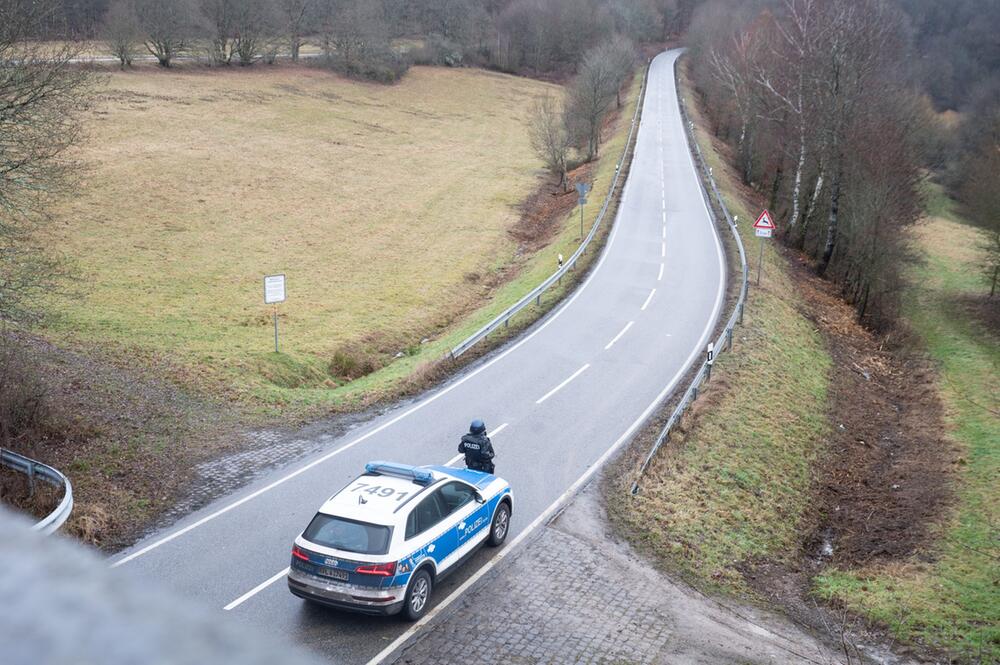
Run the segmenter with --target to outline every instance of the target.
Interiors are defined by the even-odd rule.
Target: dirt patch
[[[551,177],[546,177],[537,188],[520,206],[520,219],[508,231],[509,235],[519,243],[521,252],[534,251],[546,245],[560,230],[560,222],[577,206],[577,194],[572,185],[565,191],[552,181]],[[595,162],[584,164],[567,174],[569,183],[582,182],[592,183],[592,174]]]
[[[901,559],[920,551],[934,525],[951,503],[951,469],[964,462],[955,445],[944,436],[943,406],[937,390],[937,373],[927,360],[911,350],[912,342],[899,332],[888,338],[877,337],[859,326],[850,307],[839,298],[835,286],[816,277],[802,259],[788,252],[789,264],[803,297],[804,315],[816,324],[823,335],[833,360],[828,405],[832,432],[818,469],[815,529],[803,544],[807,553],[843,567]]]

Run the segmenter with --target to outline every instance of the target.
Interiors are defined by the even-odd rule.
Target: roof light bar
[[[377,475],[384,475],[397,477],[410,480],[417,484],[425,486],[432,484],[434,481],[434,476],[430,471],[409,465],[382,461],[374,461],[368,463],[365,467],[366,473]]]

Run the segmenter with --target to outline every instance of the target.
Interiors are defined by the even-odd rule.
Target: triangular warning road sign
[[[771,218],[770,213],[765,209],[757,219],[753,226],[756,229],[777,229]]]

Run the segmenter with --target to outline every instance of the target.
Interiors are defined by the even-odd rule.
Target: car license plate
[[[330,568],[322,568],[318,571],[320,575],[343,581],[348,580],[349,576],[348,572],[343,570]]]

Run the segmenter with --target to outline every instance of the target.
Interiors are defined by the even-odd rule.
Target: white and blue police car
[[[512,510],[512,492],[507,481],[485,472],[441,466],[414,466],[385,462],[370,462],[361,475],[325,502],[306,529],[295,539],[287,581],[290,591],[301,598],[338,608],[372,614],[402,614],[406,619],[417,620],[426,612],[434,585],[483,543],[499,547],[507,538]]]

